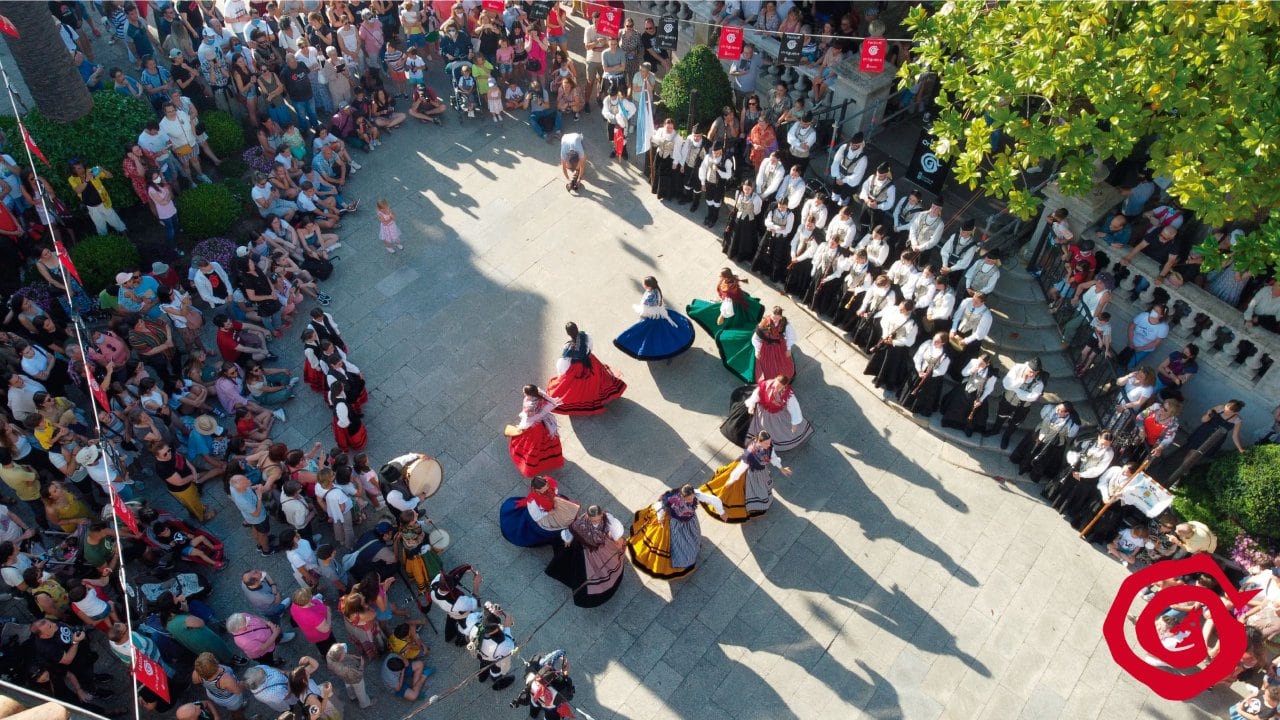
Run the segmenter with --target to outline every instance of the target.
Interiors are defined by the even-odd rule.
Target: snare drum
[[[415,496],[422,498],[428,498],[434,495],[439,489],[443,481],[443,470],[441,464],[433,457],[424,454],[420,456],[405,469],[405,475],[410,492]]]
[[[438,553],[443,553],[451,544],[451,536],[447,531],[434,526],[428,536],[428,541],[431,548]]]

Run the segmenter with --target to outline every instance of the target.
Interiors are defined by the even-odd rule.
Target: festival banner
[[[676,50],[678,42],[678,21],[676,17],[672,16],[663,16],[659,21],[657,25],[657,32],[654,42],[655,47],[666,50]]]
[[[783,35],[777,56],[777,61],[782,64],[789,65],[797,65],[802,64],[802,57],[803,35],[787,33]]]
[[[859,66],[859,71],[867,73],[881,73],[884,69],[885,57],[887,53],[887,41],[883,38],[867,38],[862,42]]]
[[[642,88],[640,97],[637,103],[636,128],[636,154],[640,155],[648,152],[651,146],[652,137],[655,130],[652,103],[652,99],[647,88]]]
[[[0,14],[0,32],[15,38],[20,38],[20,34],[15,25],[6,17]]]
[[[134,652],[134,676],[142,685],[152,690],[166,702],[170,702],[169,681],[162,667],[135,647]]]
[[[500,15],[504,12],[506,4],[504,0],[482,0],[482,9],[485,11]]]
[[[741,28],[734,26],[723,26],[721,30],[718,48],[718,57],[723,60],[739,60],[742,54],[743,40],[743,33]]]
[[[623,21],[623,12],[620,8],[609,7],[600,7],[600,16],[597,22],[596,28],[598,32],[608,38],[618,38]]]
[[[132,510],[124,501],[118,493],[112,492],[112,509],[117,518],[127,526],[136,535],[141,536],[140,526],[135,515]],[[104,455],[100,457],[100,461],[107,464],[108,473],[110,473],[109,477],[114,475],[114,468],[110,466],[111,460]]]
[[[83,284],[78,272],[71,259],[69,253],[61,241],[55,239],[54,243],[55,251],[60,263],[67,273],[74,277],[77,282]]]
[[[537,0],[529,5],[529,9],[527,13],[529,20],[533,21],[540,20],[545,20],[549,18],[550,10],[554,3],[550,0]]]
[[[1138,509],[1148,518],[1156,518],[1171,505],[1173,498],[1172,494],[1148,475],[1142,473],[1132,479],[1123,490],[1120,497],[1120,502]]]
[[[34,156],[39,158],[46,166],[50,165],[49,161],[34,141],[24,124],[19,123],[19,126],[24,143]]]

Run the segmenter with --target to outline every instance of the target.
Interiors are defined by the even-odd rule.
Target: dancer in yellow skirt
[[[740,458],[719,468],[711,480],[701,487],[700,491],[715,496],[721,501],[719,509],[704,502],[704,509],[712,516],[724,522],[739,523],[767,512],[773,501],[771,466],[779,468],[784,475],[791,476],[791,468],[782,466],[780,457],[773,451],[772,439],[767,431],[761,431],[748,445]]]
[[[657,502],[636,512],[633,520],[628,548],[633,564],[641,571],[658,579],[672,579],[685,576],[694,570],[700,549],[701,533],[697,513],[699,501],[723,514],[723,506],[718,498],[701,492],[687,484],[678,489],[666,491]]]

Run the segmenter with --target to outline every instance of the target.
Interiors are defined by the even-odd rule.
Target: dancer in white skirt
[[[749,436],[758,436],[764,431],[771,437],[775,451],[783,452],[797,449],[811,437],[814,431],[812,424],[803,417],[789,378],[780,375],[768,380],[761,381],[745,403],[752,418],[748,432]]]

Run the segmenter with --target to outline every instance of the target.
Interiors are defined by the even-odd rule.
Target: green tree
[[[51,21],[47,4],[35,2],[4,3],[3,13],[15,26],[20,34],[20,38],[4,37],[13,55],[36,105],[47,117],[60,122],[71,122],[88,114],[93,106],[91,96],[78,71],[71,61],[60,37],[58,23]]]
[[[943,4],[935,13],[915,6],[906,22],[917,42],[915,60],[899,71],[905,87],[927,71],[940,77],[935,151],[950,160],[956,180],[1007,200],[1011,210],[1026,219],[1036,214],[1038,203],[1019,182],[1020,172],[1049,159],[1058,161],[1060,186],[1066,193],[1084,193],[1091,189],[1094,160],[1126,158],[1140,142],[1150,140],[1150,167],[1156,175],[1172,178],[1171,195],[1210,225],[1252,219],[1276,206],[1280,186],[1280,4],[1257,0],[1234,2],[1109,2],[1105,0],[988,3],[980,0],[959,0]],[[1277,264],[1280,254],[1280,223],[1270,223],[1237,244],[1236,261],[1255,271]],[[1003,140],[993,152],[990,138],[998,131]]]
[[[722,106],[733,106],[733,93],[731,84],[716,53],[706,45],[700,44],[692,47],[687,54],[676,63],[663,79],[661,87],[662,104],[667,113],[682,127],[688,122],[691,94],[693,90],[697,91],[693,101],[693,122],[702,124],[704,133],[709,127],[709,123],[720,117]]]

